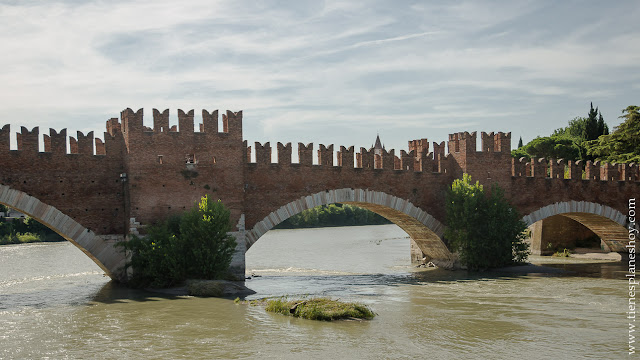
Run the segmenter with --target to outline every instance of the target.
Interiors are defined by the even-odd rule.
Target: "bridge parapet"
[[[272,150],[271,147],[270,142],[263,143],[265,144],[261,146],[260,142],[255,142],[256,162],[256,163],[264,165],[267,165],[271,163]]]
[[[310,143],[305,146],[303,143],[298,143],[299,164],[303,166],[312,166],[313,162],[313,143]]]
[[[499,132],[496,133],[492,132],[491,133],[481,132],[481,137],[482,143],[481,152],[497,152],[510,153],[511,149],[511,132],[507,133]]]
[[[353,168],[354,166],[354,146],[350,146],[348,149],[344,146],[340,146],[340,151],[338,151],[337,156],[338,166],[340,166],[346,168]]]
[[[640,177],[638,163],[623,164],[609,163],[597,161],[574,161],[570,160],[565,162],[563,159],[548,159],[540,158],[530,160],[524,157],[519,159],[512,158],[512,177],[533,177],[572,180],[618,181],[633,182],[639,181]]]
[[[278,163],[281,165],[290,164],[292,160],[292,146],[290,142],[285,145],[284,145],[280,142],[277,143]]]
[[[81,131],[77,131],[77,137],[67,136],[67,129],[63,129],[59,131],[53,129],[49,129],[49,135],[43,134],[41,143],[39,137],[39,128],[35,127],[30,132],[26,127],[21,127],[21,132],[15,134],[17,148],[14,152],[10,150],[10,125],[5,125],[0,132],[0,151],[4,154],[11,152],[15,156],[19,156],[24,155],[29,156],[46,153],[56,156],[70,155],[81,156],[107,155],[107,149],[111,150],[108,152],[120,156],[120,146],[118,141],[108,132],[104,133],[106,142],[98,138],[94,138],[93,130],[85,135]],[[118,130],[113,126],[110,130],[115,134]],[[43,151],[40,151],[41,144]]]
[[[178,121],[178,126],[169,124],[170,120],[170,110],[166,109],[161,112],[155,108],[152,110],[153,114],[153,128],[148,127],[143,125],[144,112],[142,108],[135,112],[132,109],[128,108],[121,112],[121,124],[116,117],[107,121],[107,131],[112,135],[118,131],[122,131],[126,136],[135,136],[140,133],[145,133],[151,136],[170,133],[174,136],[184,135],[189,136],[195,133],[194,128],[194,110],[192,109],[186,112],[181,109],[177,109]],[[226,114],[222,114],[222,131],[219,131],[218,122],[218,109],[211,112],[204,109],[202,111],[202,123],[198,124],[199,134],[215,135],[220,134],[229,134],[241,136],[242,132],[242,111],[234,112],[227,110]]]
[[[334,145],[319,144],[319,148],[315,153],[317,161],[317,166],[332,168],[375,170],[387,170],[421,172],[447,172],[452,165],[453,157],[444,154],[444,143],[439,145],[434,143],[437,153],[427,152],[428,146],[421,147],[421,151],[416,154],[415,150],[406,151],[401,149],[400,156],[395,155],[395,149],[388,150],[382,149],[377,154],[375,149],[360,148],[359,152],[355,153],[354,146],[346,147],[340,145],[340,150],[336,152],[337,163],[334,164]],[[313,142],[308,144],[298,143],[298,163],[292,163],[292,147],[291,143],[284,144],[277,142],[277,163],[272,162],[272,148],[269,142],[262,144],[256,141],[253,146],[248,146],[246,139],[243,143],[245,163],[257,166],[268,166],[272,165],[285,166],[289,165],[300,166],[313,166],[314,160]],[[255,163],[252,159],[252,151],[255,151]]]
[[[405,170],[410,171],[408,170],[421,171],[416,167],[419,163],[414,150],[409,151],[409,153],[401,149],[400,154],[400,162],[399,167],[396,167],[396,169]]]
[[[333,156],[334,148],[333,144],[328,146],[326,146],[322,144],[319,145],[320,148],[317,153],[318,159],[318,164],[324,166],[333,166]]]
[[[549,177],[554,179],[558,178],[560,179],[564,179],[564,173],[565,167],[564,160],[562,159],[554,160],[556,159],[551,159],[549,162],[550,167],[549,168]]]

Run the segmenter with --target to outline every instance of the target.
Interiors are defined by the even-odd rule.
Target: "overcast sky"
[[[152,126],[152,108],[171,109],[171,123],[177,123],[177,109],[195,109],[197,123],[202,109],[244,111],[244,138],[253,141],[309,142],[340,145],[371,146],[378,131],[387,148],[406,149],[408,140],[422,138],[440,142],[455,131],[512,131],[514,147],[520,135],[526,142],[538,135],[547,135],[573,118],[587,115],[590,101],[599,108],[610,127],[618,125],[621,110],[629,105],[640,105],[640,2],[636,1],[330,1],[168,1],[0,1],[0,42],[2,46],[0,82],[1,124],[10,123],[14,133],[20,126],[35,127],[48,134],[48,128],[93,131],[103,138],[105,119],[118,116],[125,107],[145,109],[145,125]]]

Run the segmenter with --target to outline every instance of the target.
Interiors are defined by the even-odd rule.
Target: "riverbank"
[[[31,243],[40,243],[63,242],[67,240],[58,236],[56,237],[41,237],[40,235],[31,233],[19,233],[12,236],[8,235],[0,238],[0,245],[24,244]]]

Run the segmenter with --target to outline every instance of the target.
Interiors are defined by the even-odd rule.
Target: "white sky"
[[[629,105],[640,105],[640,2],[636,1],[323,1],[8,1],[0,1],[0,42],[2,46],[0,82],[0,124],[11,123],[13,133],[22,125],[48,134],[48,128],[91,131],[101,138],[107,118],[117,117],[124,108],[144,108],[146,126],[152,126],[152,108],[171,109],[171,124],[177,123],[177,109],[195,109],[197,124],[202,109],[244,111],[244,136],[248,141],[277,142],[299,142],[340,146],[370,147],[378,131],[386,148],[407,149],[407,140],[423,138],[439,142],[447,139],[447,134],[460,131],[512,131],[514,147],[521,135],[525,143],[538,135],[547,135],[576,116],[587,116],[590,102],[599,107],[610,128],[618,124],[621,110]]]

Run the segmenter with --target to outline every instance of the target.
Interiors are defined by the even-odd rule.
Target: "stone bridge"
[[[37,219],[77,246],[114,279],[121,277],[125,258],[112,244],[147,225],[189,208],[205,194],[221,199],[230,210],[238,245],[232,267],[239,275],[244,275],[244,254],[267,231],[294,214],[315,206],[336,203],[348,203],[374,211],[400,226],[412,239],[412,259],[426,258],[443,265],[450,264],[454,258],[443,240],[446,189],[465,172],[487,187],[497,182],[533,231],[533,251],[544,251],[546,244],[597,234],[611,250],[622,252],[628,240],[627,229],[629,200],[640,194],[638,165],[591,163],[511,159],[511,133],[482,133],[479,151],[476,132],[450,134],[445,150],[445,142],[429,144],[426,138],[409,141],[408,150],[399,152],[340,146],[335,155],[333,146],[320,145],[314,162],[314,144],[298,144],[298,163],[292,163],[292,145],[278,143],[273,151],[270,143],[248,145],[242,134],[242,112],[227,111],[219,120],[217,112],[203,111],[199,131],[195,131],[193,110],[186,113],[178,109],[178,126],[169,126],[169,110],[153,112],[153,128],[143,125],[143,110],[124,109],[119,118],[108,119],[103,140],[94,137],[93,132],[68,137],[66,129],[41,135],[37,127],[30,130],[24,127],[15,136],[16,150],[10,148],[11,135],[9,124],[0,129],[0,202]]]

